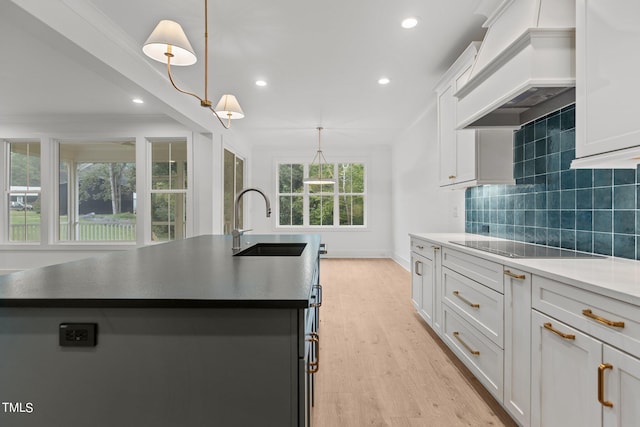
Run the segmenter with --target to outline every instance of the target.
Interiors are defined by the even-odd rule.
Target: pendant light
[[[178,66],[185,66],[194,64],[197,60],[193,49],[180,24],[170,20],[164,20],[160,21],[143,46],[143,52],[152,59],[167,64],[167,71],[169,79],[174,88],[180,92],[194,97],[199,100],[202,107],[209,108],[224,127],[229,130],[231,124],[231,120],[244,118],[244,114],[235,96],[228,94],[223,95],[214,109],[208,96],[208,0],[205,0],[205,31],[204,98],[178,87],[174,81],[171,71],[171,64]],[[226,124],[222,119],[226,119]]]
[[[304,178],[303,182],[305,185],[312,184],[334,184],[336,183],[335,179],[330,176],[330,168],[323,154],[321,147],[321,131],[324,129],[321,127],[317,127],[318,133],[318,149],[310,165],[310,169],[317,162],[318,168],[318,172],[316,176],[311,176]],[[323,168],[327,172],[323,175]]]

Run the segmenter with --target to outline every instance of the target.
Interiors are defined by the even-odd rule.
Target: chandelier
[[[223,95],[214,109],[208,97],[208,0],[205,0],[205,57],[204,80],[204,97],[200,97],[194,93],[186,91],[178,87],[174,81],[171,71],[171,65],[186,66],[194,64],[197,60],[195,53],[181,26],[177,22],[169,20],[161,20],[143,45],[143,52],[152,59],[167,64],[167,71],[169,79],[174,88],[180,92],[194,97],[199,100],[202,107],[209,108],[217,118],[225,129],[229,129],[231,125],[231,120],[244,118],[244,114],[235,96],[230,94]]]
[[[330,170],[330,166],[328,165],[321,148],[321,131],[324,129],[321,127],[317,127],[318,133],[318,149],[316,153],[310,166],[310,170],[316,163],[316,160],[318,165],[317,170],[318,172],[316,176],[310,176],[303,179],[303,184],[335,184],[336,182],[331,176]],[[323,177],[323,165],[324,163],[324,168],[327,172]]]

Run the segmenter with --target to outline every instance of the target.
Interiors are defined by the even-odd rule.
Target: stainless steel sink
[[[236,256],[300,256],[308,243],[257,243],[233,255]]]

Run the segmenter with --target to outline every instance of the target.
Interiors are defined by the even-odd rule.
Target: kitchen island
[[[314,235],[244,235],[243,248],[259,242],[306,245],[300,256],[233,256],[231,236],[201,236],[88,259],[0,276],[0,401],[9,403],[0,410],[0,425],[25,426],[59,425],[72,426],[190,426],[305,425],[309,418],[311,373],[317,368],[316,313],[319,270],[319,237]]]

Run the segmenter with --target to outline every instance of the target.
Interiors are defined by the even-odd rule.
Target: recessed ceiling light
[[[263,87],[267,85],[267,82],[263,80],[258,80],[254,83],[258,86]]]
[[[390,83],[390,79],[386,77],[383,77],[379,79],[378,82],[380,85],[386,85]]]
[[[406,29],[410,29],[415,27],[417,25],[418,21],[417,19],[413,17],[409,17],[409,18],[404,19],[401,24],[402,27]]]
[[[145,102],[141,99],[139,98],[136,98],[132,99],[132,102],[138,104],[142,104]]]

